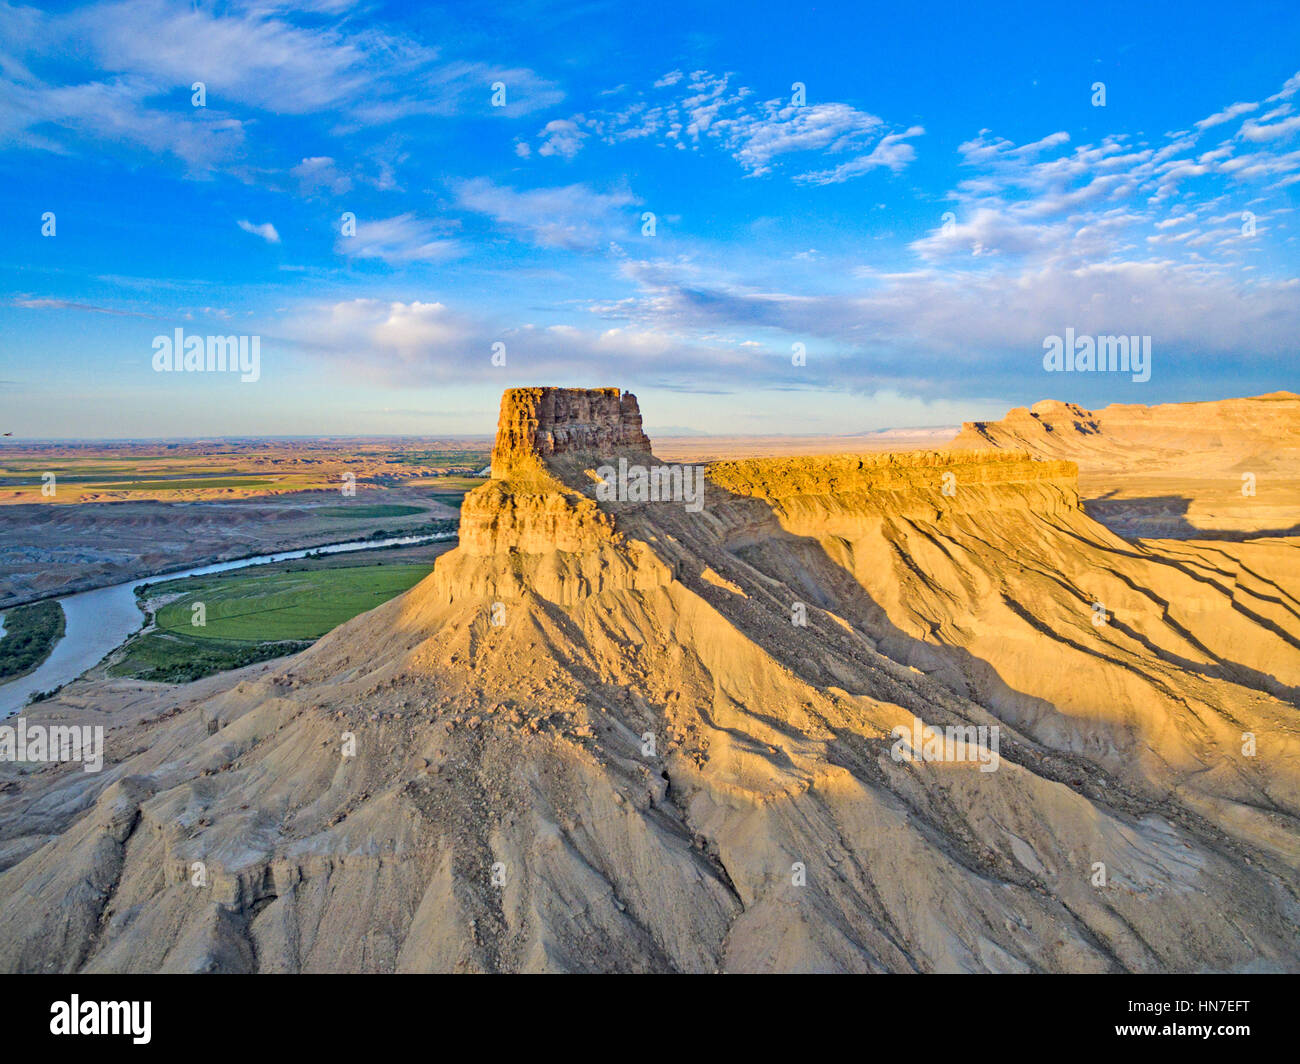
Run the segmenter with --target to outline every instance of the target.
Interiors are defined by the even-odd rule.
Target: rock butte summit
[[[635,395],[621,392],[618,388],[580,389],[549,387],[508,389],[503,395],[496,439],[492,455],[493,477],[504,477],[518,459],[584,452],[608,452],[627,449],[649,452],[651,444],[642,429],[642,419]]]

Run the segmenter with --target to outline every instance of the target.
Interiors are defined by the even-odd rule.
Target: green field
[[[139,473],[118,476],[108,475],[72,475],[53,470],[58,484],[66,485],[89,486],[106,489],[113,489],[127,484],[142,483]],[[44,482],[38,477],[22,475],[0,477],[0,487],[40,487]],[[169,483],[165,478],[152,483],[164,484]],[[172,478],[174,480],[195,478]]]
[[[9,680],[33,671],[48,657],[57,642],[64,635],[66,619],[60,603],[51,600],[13,608],[4,613],[4,634],[0,641],[0,680]]]
[[[295,653],[311,645],[311,641],[253,643],[241,643],[200,640],[168,633],[151,632],[136,638],[127,644],[123,657],[108,668],[107,675],[170,683],[187,683],[213,674],[243,667],[262,661]]]
[[[429,565],[407,563],[272,574],[243,574],[227,577],[205,577],[173,582],[182,585],[186,593],[160,609],[155,620],[159,629],[205,639],[255,641],[315,639],[349,619],[384,602],[414,585],[432,569]],[[192,606],[201,601],[206,608],[206,626],[192,625]],[[182,589],[163,585],[152,588],[151,593]]]
[[[207,477],[191,479],[163,479],[117,483],[102,483],[104,490],[128,491],[192,490],[214,488],[234,488],[263,487],[276,483],[271,480],[253,477]],[[102,486],[97,484],[90,486]]]
[[[333,518],[379,518],[413,516],[426,512],[423,507],[392,504],[359,504],[354,506],[343,505],[317,508],[313,511],[316,515]]]
[[[435,465],[450,466],[481,466],[485,463],[490,453],[490,444],[480,448],[468,450],[433,450],[392,452],[386,456],[391,461],[397,464],[431,466]]]
[[[454,475],[439,478],[436,483],[423,485],[430,491],[431,497],[439,502],[452,507],[459,508],[466,493],[485,483],[484,478]]]
[[[139,473],[118,475],[106,474],[71,474],[55,471],[57,484],[104,490],[125,491],[179,490],[225,487],[265,486],[276,482],[265,478],[219,473],[193,477],[160,476],[155,479],[142,479]],[[40,477],[19,474],[0,477],[0,487],[39,487],[44,483]]]
[[[145,633],[128,644],[120,660],[111,666],[108,674],[169,682],[187,682],[211,674],[298,651],[344,622],[389,600],[423,579],[433,567],[426,563],[377,564],[341,568],[313,569],[261,574],[244,572],[229,576],[198,577],[152,585],[146,590],[149,597],[181,593],[157,611],[156,630]],[[205,624],[194,625],[197,603],[202,603]]]

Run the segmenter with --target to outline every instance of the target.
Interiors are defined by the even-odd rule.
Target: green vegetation
[[[484,479],[475,477],[453,475],[439,478],[436,484],[428,485],[432,497],[443,504],[459,508],[466,493],[485,483]]]
[[[193,490],[211,488],[234,488],[263,487],[273,484],[271,480],[253,477],[206,477],[191,479],[170,479],[160,478],[156,480],[135,481],[123,483],[106,483],[102,486],[107,490],[128,491]]]
[[[490,444],[479,449],[465,450],[435,450],[391,452],[386,456],[388,460],[396,464],[431,466],[459,466],[480,467],[486,463],[490,452]]]
[[[178,596],[158,609],[155,628],[128,643],[121,658],[108,669],[110,675],[179,683],[299,651],[335,627],[407,590],[432,570],[428,563],[382,563],[342,568],[306,569],[268,573],[240,571],[236,574],[189,578],[150,585],[145,592],[149,597]],[[197,615],[206,623],[193,624]]]
[[[27,704],[33,704],[48,700],[60,693],[65,685],[61,684],[53,688],[45,691],[33,693],[27,700]]]
[[[313,512],[321,517],[356,518],[354,519],[398,517],[417,515],[425,512],[424,507],[390,504],[359,504],[353,506],[345,505],[316,508]]]
[[[56,644],[64,635],[66,619],[60,603],[51,600],[13,608],[4,614],[4,634],[0,642],[0,680],[9,680],[33,671],[48,657]]]
[[[155,479],[141,479],[139,473],[122,475],[66,474],[56,472],[57,483],[108,490],[142,491],[163,490],[178,490],[213,487],[234,487],[263,486],[274,482],[263,478],[218,473],[197,477],[178,477],[160,476]],[[39,487],[44,482],[38,477],[18,475],[0,478],[0,486],[11,487]]]
[[[243,667],[266,660],[295,653],[311,645],[311,641],[286,641],[262,643],[239,643],[202,640],[155,631],[137,637],[127,644],[123,657],[108,669],[108,675],[169,683],[187,683],[216,673]]]
[[[185,593],[157,611],[157,628],[202,639],[255,641],[315,639],[357,614],[369,610],[411,587],[431,571],[429,564],[379,564],[327,570],[263,574],[241,572],[237,575],[192,578],[155,587],[152,594],[181,590]],[[192,625],[193,604],[203,602],[207,617],[205,626]]]

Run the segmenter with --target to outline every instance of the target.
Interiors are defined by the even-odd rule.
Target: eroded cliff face
[[[508,389],[502,400],[491,482],[467,495],[462,508],[459,554],[481,557],[508,555],[577,554],[625,541],[614,518],[621,513],[634,527],[642,508],[621,503],[599,505],[594,501],[595,469],[624,454],[646,465],[656,465],[634,396],[615,389]],[[1009,510],[1047,515],[1078,509],[1077,468],[1072,462],[1035,460],[1021,451],[936,452],[716,461],[706,466],[708,493],[716,510],[738,499],[762,500],[793,519],[796,513],[852,522],[882,517],[935,517],[943,514]]]
[[[1073,403],[1045,399],[1029,408],[1014,408],[998,421],[966,422],[950,446],[954,449],[1007,448],[1047,458],[1087,460],[1089,468],[1128,468],[1154,462],[1178,466],[1179,459],[1190,458],[1195,468],[1206,464],[1232,466],[1248,460],[1272,468],[1278,457],[1295,452],[1297,428],[1300,424],[1300,394],[1280,392],[1260,396],[1198,403],[1176,403],[1152,405],[1113,404],[1092,412]]]
[[[526,388],[506,390],[502,399],[490,481],[467,495],[462,505],[458,549],[439,559],[434,582],[449,601],[470,596],[491,596],[500,601],[516,600],[530,591],[564,604],[605,590],[657,586],[672,575],[641,543],[628,544],[616,530],[613,518],[563,478],[558,469],[597,465],[617,454],[634,454],[648,460],[649,445],[635,396],[615,388],[592,389]]]
[[[1009,510],[1050,515],[1078,509],[1077,465],[1067,461],[1039,461],[1022,452],[932,452],[765,459],[716,462],[707,467],[710,481],[728,492],[766,500],[793,517],[801,499],[823,513],[853,520],[879,516],[932,518],[945,514]]]
[[[303,654],[181,689],[129,694],[144,719],[111,732],[105,773],[93,779],[50,766],[0,788],[0,968],[9,970],[432,971],[1139,971],[1300,968],[1300,745],[1294,733],[1300,588],[1281,548],[1252,550],[1238,567],[1217,550],[1161,555],[1113,537],[1078,509],[1071,464],[1013,455],[927,454],[717,463],[709,469],[704,505],[597,501],[590,472],[622,450],[653,464],[633,403],[618,393],[530,389],[507,396],[492,480],[466,497],[461,542],[417,588],[336,629]],[[930,725],[1000,727],[999,768],[895,759],[892,728]],[[41,708],[65,721],[93,716],[97,699],[77,684]],[[1243,731],[1255,735],[1260,756],[1241,756]],[[339,754],[343,732],[356,739],[354,756]],[[184,873],[203,862],[208,888]]]
[[[492,476],[497,479],[509,478],[520,466],[532,467],[539,458],[578,453],[601,453],[606,455],[625,450],[649,452],[651,443],[642,430],[642,420],[635,395],[616,389],[519,388],[507,390],[503,395],[496,439],[492,456]]]
[[[1300,394],[1278,392],[1267,395],[1210,402],[1151,405],[1115,404],[1093,411],[1069,403],[1047,400],[1010,411],[1000,420],[967,423],[949,447],[984,451],[1002,449],[1027,452],[1041,458],[1074,460],[1080,466],[1080,491],[1089,516],[1129,539],[1242,539],[1300,535]]]
[[[439,560],[437,584],[449,598],[491,594],[513,599],[530,591],[564,604],[607,589],[658,587],[670,579],[678,562],[676,547],[643,524],[648,511],[625,503],[599,504],[594,500],[595,470],[622,454],[648,465],[656,464],[634,395],[614,389],[511,388],[503,394],[491,481],[467,495],[462,505],[459,547]],[[1050,515],[1078,508],[1077,469],[1071,462],[1034,460],[1022,452],[930,452],[714,462],[706,467],[706,495],[718,520],[731,524],[758,499],[760,514],[779,514],[786,529],[803,533],[853,533],[888,517],[936,519],[946,514],[1004,511]]]

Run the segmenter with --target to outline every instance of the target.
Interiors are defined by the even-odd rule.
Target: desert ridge
[[[1000,449],[711,462],[698,512],[673,499],[600,498],[601,466],[661,465],[627,395],[615,389],[529,389],[504,395],[491,477],[464,496],[460,540],[420,583],[285,660],[141,696],[109,720],[103,773],[37,770],[0,787],[0,967],[16,971],[1028,971],[1287,970],[1295,968],[1300,749],[1293,725],[1300,661],[1293,637],[1300,599],[1285,543],[1244,543],[1240,568],[1192,543],[1134,545],[1092,519],[1080,502],[1075,460]],[[72,687],[39,711],[69,722],[96,714],[115,694]],[[927,735],[982,735],[998,753],[953,765]],[[921,756],[895,756],[899,729],[915,738],[920,722]]]

